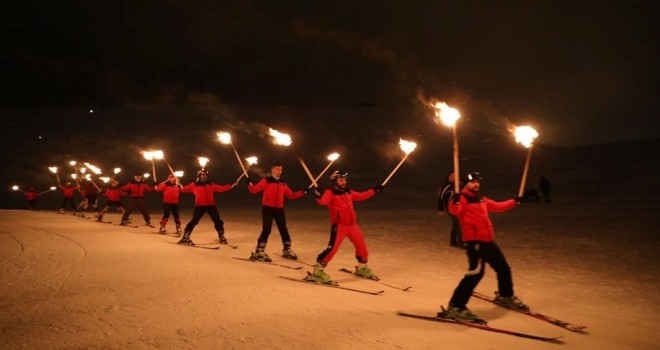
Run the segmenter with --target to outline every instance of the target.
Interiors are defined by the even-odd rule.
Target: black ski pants
[[[499,294],[504,297],[510,297],[514,295],[512,277],[510,268],[502,252],[495,242],[467,241],[466,251],[469,265],[469,269],[455,290],[449,304],[454,307],[465,308],[474,290],[484,275],[485,271],[485,264],[488,263],[495,271],[497,275],[498,287]]]
[[[192,218],[187,224],[185,228],[185,232],[192,232],[194,228],[199,222],[201,218],[204,214],[208,214],[213,221],[216,232],[220,235],[224,235],[224,223],[221,219],[218,211],[216,205],[210,206],[195,206]]]
[[[146,203],[143,197],[130,197],[128,205],[122,217],[121,222],[126,222],[129,216],[135,207],[136,205],[141,211],[144,219],[146,223],[150,223],[150,216],[147,208]]]
[[[258,240],[258,245],[262,244],[265,246],[272,231],[273,220],[275,221],[283,244],[287,249],[291,244],[291,239],[286,224],[286,220],[284,210],[284,208],[278,208],[266,206],[262,206],[262,230]]]

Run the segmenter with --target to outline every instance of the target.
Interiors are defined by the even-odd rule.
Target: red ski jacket
[[[301,190],[294,193],[282,179],[276,179],[271,176],[268,177],[263,179],[254,185],[249,185],[248,189],[250,193],[255,194],[263,190],[262,202],[262,206],[265,206],[277,208],[284,208],[284,196],[288,199],[293,200],[303,197],[306,194]]]
[[[214,206],[215,204],[214,192],[219,192],[217,193],[225,192],[233,188],[232,184],[222,185],[218,185],[214,183],[210,182],[206,183],[198,182],[192,182],[181,189],[181,192],[190,192],[194,193],[195,197],[195,206]]]
[[[69,198],[73,198],[74,195],[74,191],[78,189],[78,187],[76,186],[72,186],[68,187],[61,185],[60,184],[60,188],[63,192],[64,197]]]
[[[490,242],[494,241],[494,231],[493,226],[488,214],[490,212],[503,212],[509,210],[517,205],[515,199],[497,202],[486,197],[471,192],[464,188],[461,192],[460,201],[456,204],[451,200],[449,206],[449,213],[457,216],[461,224],[463,242],[472,241]]]
[[[127,193],[130,198],[143,198],[145,191],[153,191],[154,187],[150,186],[143,182],[139,182],[131,181],[126,185],[120,188]]]
[[[321,197],[316,199],[319,205],[327,206],[329,211],[330,221],[332,224],[351,225],[355,225],[357,222],[357,217],[354,210],[353,201],[357,202],[366,200],[372,197],[377,193],[372,189],[362,192],[358,192],[347,189],[343,190],[336,189],[332,189],[326,189],[323,193]]]
[[[121,200],[121,196],[126,194],[121,190],[120,186],[112,187],[113,186],[109,187],[105,190],[105,195],[108,201],[119,201]]]
[[[29,201],[36,200],[39,195],[40,194],[36,191],[27,191],[25,194],[27,198]]]
[[[163,192],[163,203],[172,204],[178,204],[179,202],[180,187],[176,183],[172,183],[169,181],[164,181],[155,187],[155,190],[159,192]]]

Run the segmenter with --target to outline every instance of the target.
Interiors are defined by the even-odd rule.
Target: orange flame
[[[278,131],[271,128],[269,128],[269,131],[270,135],[274,137],[274,142],[279,145],[286,146],[288,146],[292,144],[292,140],[290,136],[288,134],[284,134]]]
[[[435,109],[435,115],[440,119],[442,123],[449,127],[453,126],[456,122],[461,116],[458,110],[449,106],[444,102],[437,102],[431,106]]]

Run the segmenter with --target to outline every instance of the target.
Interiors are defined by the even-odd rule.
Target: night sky
[[[411,136],[424,143],[448,136],[447,131],[433,125],[433,115],[425,103],[432,99],[444,100],[464,113],[462,142],[492,140],[490,136],[466,137],[470,132],[504,135],[509,123],[534,125],[541,133],[540,143],[565,147],[631,140],[660,138],[658,91],[658,25],[653,23],[660,7],[656,1],[345,1],[319,2],[303,1],[24,1],[5,12],[0,25],[2,51],[0,108],[7,125],[2,130],[3,148],[23,144],[21,156],[61,163],[86,148],[88,139],[131,140],[131,153],[142,147],[171,145],[175,139],[177,147],[193,149],[202,141],[213,142],[214,131],[225,127],[255,136],[262,125],[283,126],[314,146],[335,143],[352,148],[354,139],[367,138],[378,144],[396,142],[399,136]],[[41,149],[30,144],[43,138],[61,138]],[[193,158],[194,150],[177,156]]]

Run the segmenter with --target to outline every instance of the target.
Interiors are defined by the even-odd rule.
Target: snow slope
[[[466,349],[659,349],[660,339],[654,319],[660,310],[657,208],[639,207],[577,207],[539,204],[525,206],[493,216],[498,241],[513,268],[516,294],[535,310],[577,324],[588,325],[589,335],[576,334],[473,298],[469,307],[492,326],[540,335],[563,336],[564,346],[450,325],[398,317],[395,310],[434,313],[445,305],[466,267],[464,251],[448,246],[449,220],[437,217],[433,210],[391,205],[375,206],[357,204],[358,217],[370,248],[370,266],[387,282],[414,286],[406,293],[335,271],[354,264],[354,251],[347,240],[327,271],[344,286],[373,290],[386,290],[381,297],[287,281],[277,276],[303,277],[305,269],[295,270],[236,260],[231,257],[248,257],[260,230],[260,207],[220,209],[230,242],[240,246],[235,250],[223,247],[217,251],[184,247],[166,243],[177,241],[174,237],[151,234],[156,230],[143,226],[136,229],[95,223],[81,218],[49,212],[0,211],[0,347],[4,349],[258,349]],[[299,201],[286,210],[296,252],[304,262],[312,262],[328,241],[326,210]],[[204,217],[191,238],[198,243],[215,238],[210,220]],[[299,263],[282,260],[276,253],[282,247],[275,228],[268,249],[275,261],[300,267]],[[490,269],[476,290],[491,294],[497,284]],[[118,221],[118,215],[106,215],[106,219]]]

